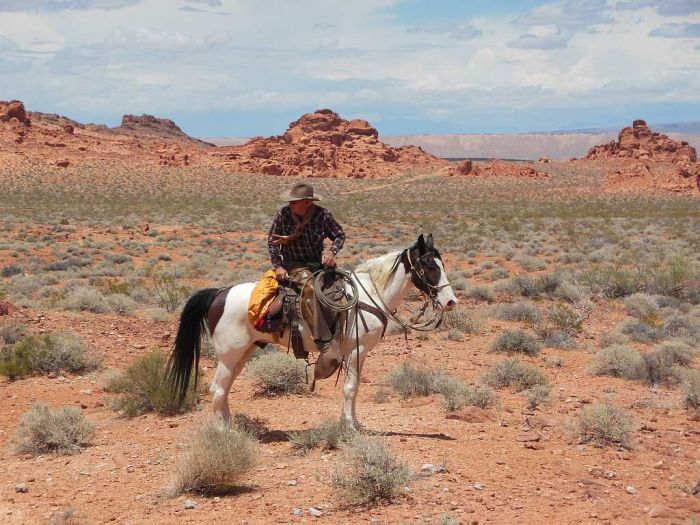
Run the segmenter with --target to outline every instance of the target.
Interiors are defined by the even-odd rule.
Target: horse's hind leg
[[[357,349],[353,350],[348,357],[347,362],[347,376],[343,387],[344,399],[341,417],[341,421],[346,423],[359,430],[360,425],[356,417],[356,400],[359,389],[360,376],[364,363],[366,353],[365,348],[361,345],[359,349],[359,367],[358,364],[358,353]]]
[[[213,379],[210,387],[210,391],[213,395],[213,410],[217,418],[225,424],[229,424],[230,420],[230,410],[228,400],[228,395],[234,380],[239,375],[256,345],[253,345],[244,352],[238,353],[238,359],[232,360],[228,360],[220,359]]]

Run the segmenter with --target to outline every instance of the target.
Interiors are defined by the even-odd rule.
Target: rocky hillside
[[[450,163],[425,152],[420,147],[410,146],[395,148],[387,145],[379,140],[377,130],[364,120],[358,119],[348,121],[329,109],[322,109],[303,116],[291,123],[284,134],[267,138],[257,137],[243,145],[219,148],[211,154],[220,159],[228,167],[242,171],[275,175],[370,178],[397,175],[412,169],[447,169]]]
[[[695,148],[684,141],[675,141],[666,135],[651,130],[644,120],[635,120],[632,127],[627,127],[621,130],[617,141],[593,147],[586,156],[587,160],[610,162],[607,180],[608,186],[623,189],[656,189],[684,193],[700,193],[700,169]]]

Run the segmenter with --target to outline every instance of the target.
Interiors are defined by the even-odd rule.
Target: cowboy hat
[[[314,195],[314,189],[310,184],[301,182],[294,185],[290,190],[284,192],[279,196],[283,200],[289,202],[301,200],[308,200],[319,201],[322,197],[318,194]]]

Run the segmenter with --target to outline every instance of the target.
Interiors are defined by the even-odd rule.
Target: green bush
[[[657,346],[654,350],[644,355],[644,359],[646,368],[646,379],[652,384],[667,383],[678,379],[678,367],[685,367],[691,364],[695,356],[694,351],[688,346],[683,343],[677,342],[668,342]]]
[[[697,410],[700,410],[700,371],[696,370],[687,370],[682,374],[681,387],[685,400],[686,405]]]
[[[495,295],[493,290],[490,286],[486,285],[479,285],[468,289],[466,293],[467,297],[474,299],[478,301],[482,301],[491,303],[494,299]]]
[[[632,446],[632,436],[634,424],[632,416],[626,412],[610,404],[604,403],[597,403],[583,408],[573,422],[572,428],[580,443],[591,443],[599,448],[610,445],[615,445],[629,450]]]
[[[198,492],[208,494],[224,493],[234,488],[244,474],[256,464],[258,455],[256,440],[248,433],[235,426],[228,427],[212,421],[204,425],[197,433],[183,455],[177,460],[175,476],[168,492],[172,496],[187,492]]]
[[[496,364],[484,375],[482,379],[484,383],[494,388],[501,388],[511,386],[518,392],[542,385],[548,385],[549,381],[545,374],[536,366],[527,363],[523,363],[516,358],[510,358]]]
[[[632,340],[645,343],[653,343],[663,338],[665,334],[662,327],[650,325],[643,321],[634,319],[628,319],[619,326],[619,331],[625,335],[629,336]]]
[[[537,355],[540,351],[540,346],[535,337],[521,330],[507,331],[500,335],[498,339],[491,345],[491,352],[508,353],[520,353],[531,356]]]
[[[73,407],[67,407],[59,409],[52,409],[44,404],[37,404],[28,412],[23,415],[20,421],[15,441],[18,452],[38,454],[45,453],[71,454],[80,452],[83,447],[89,444],[94,434],[94,426],[85,419],[80,409]]]
[[[154,292],[157,298],[157,305],[163,308],[170,313],[176,311],[180,306],[190,295],[191,291],[188,286],[179,283],[174,276],[158,273],[152,273],[150,276]]]
[[[411,473],[407,465],[396,457],[384,443],[360,434],[343,448],[345,467],[337,469],[332,478],[332,483],[340,499],[346,503],[360,505],[375,504],[381,501],[391,501],[399,495],[402,489],[411,480]]]
[[[304,363],[290,355],[279,352],[268,352],[250,361],[246,368],[254,378],[259,394],[268,395],[290,394],[303,392],[306,387],[306,372]]]
[[[11,346],[4,348],[0,353],[0,373],[12,380],[24,377],[34,372],[45,374],[63,371],[74,373],[80,373],[98,368],[100,364],[98,359],[88,356],[86,346],[82,339],[70,333],[51,333],[40,336],[28,336]]]
[[[188,410],[193,410],[197,403],[198,395],[194,390],[194,381],[191,380],[182,408],[178,408],[177,395],[172,395],[172,386],[165,376],[167,365],[167,359],[160,351],[154,350],[136,359],[123,373],[111,379],[104,390],[122,395],[113,402],[114,410],[121,410],[126,417],[132,417],[149,412],[155,412],[165,415],[169,415]]]

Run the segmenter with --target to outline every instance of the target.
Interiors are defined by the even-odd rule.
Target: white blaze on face
[[[439,290],[437,298],[437,301],[440,306],[446,310],[451,310],[458,302],[458,301],[447,278],[445,269],[442,261],[436,258],[435,261],[440,269],[440,280],[438,284]]]

